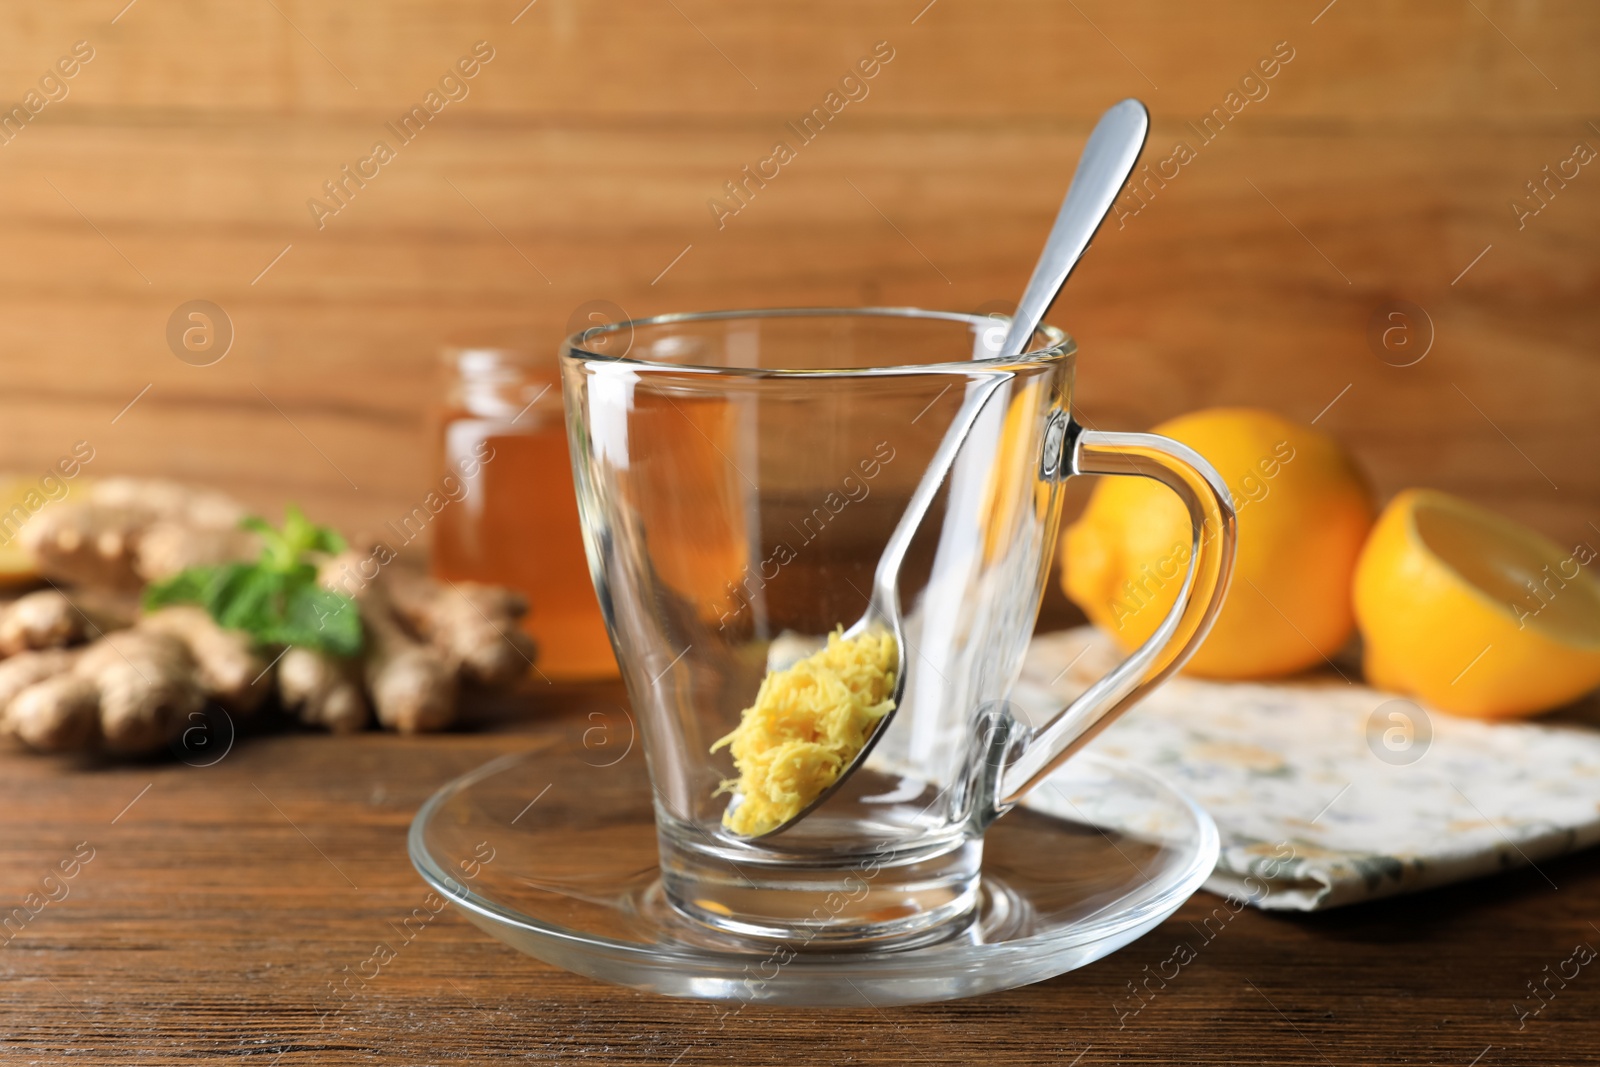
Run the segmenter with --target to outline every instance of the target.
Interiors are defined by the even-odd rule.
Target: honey
[[[466,490],[434,519],[431,565],[436,578],[497,583],[519,590],[528,596],[532,608],[521,624],[539,645],[535,664],[540,675],[552,681],[573,681],[615,677],[617,668],[591,579],[582,539],[563,414],[561,392],[554,362],[507,350],[478,349],[449,353],[452,384],[438,420],[441,469],[446,478],[476,466],[476,475],[462,479]]]

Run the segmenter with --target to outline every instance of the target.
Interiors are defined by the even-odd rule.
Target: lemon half
[[[1528,528],[1440,491],[1407,489],[1384,510],[1358,560],[1353,603],[1364,640],[1366,677],[1376,686],[1414,695],[1442,711],[1482,718],[1520,717],[1559,707],[1600,686],[1600,581],[1595,578],[1596,550],[1583,543],[1568,551]]]

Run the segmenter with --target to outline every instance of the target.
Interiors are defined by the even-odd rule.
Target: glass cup
[[[1234,555],[1234,513],[1223,480],[1191,449],[1158,435],[1085,431],[1070,418],[1075,344],[1057,328],[1041,327],[1025,356],[1000,356],[1004,319],[908,309],[794,309],[673,315],[591,328],[567,339],[561,363],[574,475],[590,571],[640,728],[652,782],[664,892],[674,907],[713,932],[805,950],[911,944],[951,935],[975,909],[985,828],[1113,719],[1188,660],[1220,609]],[[904,697],[865,761],[819,807],[778,833],[752,841],[724,830],[720,783],[736,775],[728,752],[711,747],[737,725],[770,668],[785,666],[864,614],[879,557],[934,454],[969,400],[982,404],[904,560],[899,582],[908,659]],[[1178,603],[1145,645],[1037,731],[1026,728],[1008,705],[1039,607],[1058,527],[1063,479],[1077,473],[1149,476],[1169,486],[1188,507],[1193,533]],[[614,356],[618,330],[631,332],[626,356]]]

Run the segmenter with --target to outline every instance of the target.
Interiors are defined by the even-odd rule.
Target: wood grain
[[[960,1002],[904,1009],[814,1012],[747,1007],[738,1013],[601,985],[522,956],[481,934],[451,909],[430,922],[343,1012],[328,988],[368,957],[427,894],[404,854],[409,819],[432,789],[498,755],[555,739],[570,745],[591,725],[589,710],[612,711],[622,694],[607,685],[559,690],[537,690],[476,711],[474,732],[413,740],[375,733],[346,738],[287,732],[247,735],[215,766],[107,766],[0,753],[0,904],[9,911],[84,841],[94,855],[0,952],[0,1052],[7,1063],[133,1063],[422,1064],[528,1061],[609,1064],[1113,1064],[1470,1064],[1600,1064],[1600,987],[1585,970],[1520,1030],[1512,1004],[1528,1004],[1527,983],[1569,956],[1577,942],[1600,943],[1591,923],[1600,882],[1600,853],[1591,852],[1451,889],[1313,916],[1268,915],[1248,908],[1198,951],[1198,958],[1131,1015],[1128,984],[1143,982],[1220,902],[1202,892],[1160,928],[1105,961],[1032,987]]]
[[[878,302],[972,309],[1007,302],[1018,293],[1095,114],[1117,96],[1141,95],[1153,110],[1152,164],[1187,139],[1198,154],[1139,211],[1107,228],[1054,315],[1082,341],[1080,411],[1097,426],[1135,428],[1206,404],[1261,404],[1330,429],[1352,446],[1384,495],[1417,483],[1459,491],[1569,541],[1588,536],[1600,495],[1594,398],[1600,179],[1585,168],[1521,229],[1509,203],[1581,139],[1600,147],[1591,116],[1600,86],[1592,55],[1600,13],[1575,3],[1110,5],[819,2],[758,9],[706,3],[438,2],[237,5],[71,2],[0,13],[0,98],[19,99],[76,40],[90,40],[96,55],[0,154],[0,369],[0,466],[42,468],[79,438],[96,443],[95,471],[178,475],[228,488],[265,510],[295,499],[343,526],[374,526],[414,505],[432,476],[426,411],[437,393],[434,353],[450,341],[554,347],[581,303],[605,298],[634,315],[711,306]],[[456,100],[319,231],[306,204],[481,39],[496,52]],[[895,51],[858,99],[720,229],[707,205],[882,40]],[[215,367],[188,367],[167,351],[165,321],[178,304],[199,297],[220,303],[236,325],[235,348]],[[1427,358],[1411,368],[1386,365],[1368,346],[1368,322],[1396,298],[1425,307],[1436,337]],[[1210,144],[1191,129],[1283,41],[1295,54]]]
[[[1154,114],[1149,162],[1164,158],[1282,40],[1296,57],[1137,213],[1107,227],[1053,316],[1081,340],[1079,411],[1096,426],[1134,429],[1207,404],[1260,404],[1329,429],[1353,448],[1384,495],[1413,484],[1456,490],[1568,540],[1591,538],[1599,497],[1600,174],[1586,167],[1520,228],[1510,202],[1579,141],[1598,146],[1600,9],[1550,0],[1420,4],[1243,0],[1203,5],[1023,0],[736,5],[557,0],[242,3],[66,0],[0,11],[0,102],[19,99],[79,39],[96,55],[0,155],[0,467],[41,470],[82,438],[97,448],[91,471],[171,475],[224,487],[273,512],[292,499],[344,527],[375,526],[415,505],[433,476],[426,415],[437,394],[434,353],[445,343],[515,343],[553,350],[579,305],[604,298],[635,315],[710,307],[870,302],[975,309],[1015,299],[1096,114],[1119,96],[1140,95]],[[829,1014],[750,1009],[721,1024],[714,1009],[600,986],[514,954],[449,913],[428,928],[361,1008],[326,1022],[326,989],[424,895],[404,856],[405,827],[422,799],[446,780],[547,731],[576,731],[620,694],[605,688],[536,691],[480,713],[480,732],[423,740],[272,733],[247,739],[214,768],[0,757],[0,901],[11,907],[84,840],[96,856],[0,955],[0,1049],[8,1062],[478,1063],[513,1059],[594,1063],[1600,1063],[1597,979],[1580,977],[1521,1031],[1511,1008],[1541,971],[1593,939],[1600,854],[1579,855],[1531,871],[1322,917],[1242,915],[1157,1000],[1119,1026],[1118,1004],[1215,901],[1200,896],[1163,927],[1109,960],[1029,989],[937,1007]],[[320,230],[306,204],[481,39],[496,56],[428,128]],[[869,88],[720,230],[707,205],[881,40],[896,50]],[[202,369],[175,360],[163,336],[174,307],[196,297],[223,305],[238,335],[226,360]],[[1410,368],[1383,363],[1368,344],[1368,322],[1397,298],[1425,307],[1436,334],[1427,358]]]

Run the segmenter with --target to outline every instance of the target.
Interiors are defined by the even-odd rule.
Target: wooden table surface
[[[205,768],[167,760],[135,765],[90,764],[10,753],[0,754],[0,912],[8,913],[33,892],[38,910],[0,950],[0,1063],[10,1064],[426,1064],[519,1061],[618,1064],[1180,1063],[1544,1065],[1600,1062],[1600,973],[1582,970],[1520,1027],[1514,1006],[1532,1004],[1527,983],[1554,972],[1580,942],[1600,946],[1600,851],[1439,891],[1310,917],[1243,912],[1136,1015],[1125,1015],[1130,984],[1167,957],[1218,900],[1201,893],[1159,929],[1110,958],[1035,986],[960,1002],[890,1010],[721,1009],[602,985],[513,952],[447,909],[399,952],[360,998],[337,1013],[329,985],[357,967],[428,894],[406,857],[405,833],[416,808],[440,785],[498,755],[531,747],[544,734],[581,736],[590,710],[615,708],[622,695],[616,685],[536,689],[478,710],[468,732],[417,739],[371,732],[351,739],[273,730],[244,734],[222,760]],[[47,883],[51,869],[75,873]]]

